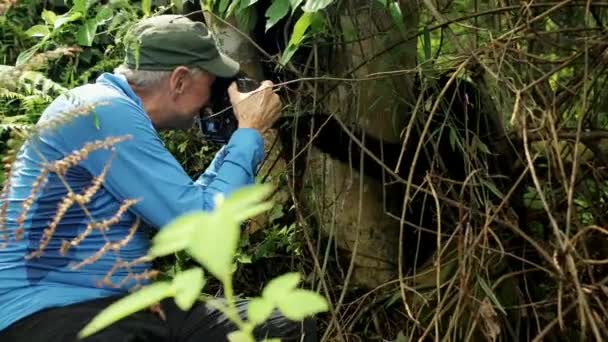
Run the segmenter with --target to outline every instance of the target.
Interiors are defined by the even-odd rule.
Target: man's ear
[[[189,70],[188,68],[183,66],[178,66],[172,73],[170,77],[170,88],[173,94],[180,94],[184,92],[188,82]]]

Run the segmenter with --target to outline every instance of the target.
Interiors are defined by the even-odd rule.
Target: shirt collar
[[[128,83],[125,76],[117,74],[109,73],[103,73],[96,79],[96,83],[111,87],[112,88],[117,90],[133,101],[139,106],[143,108],[143,103],[137,94],[133,90]]]

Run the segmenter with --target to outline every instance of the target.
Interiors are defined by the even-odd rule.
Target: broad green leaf
[[[289,0],[291,7],[291,13],[293,14],[298,7],[299,6],[300,6],[303,1],[304,0]]]
[[[319,294],[311,291],[300,289],[294,290],[277,302],[277,305],[282,314],[289,319],[296,321],[300,321],[308,316],[314,315],[318,313],[327,311],[329,308],[328,304],[325,298]]]
[[[183,272],[178,273],[173,280],[172,284],[173,284],[175,293],[174,298],[178,307],[184,311],[186,311],[190,309],[200,295],[203,287],[205,283],[203,271],[199,267],[193,268]]]
[[[276,304],[292,292],[296,288],[300,281],[301,277],[299,273],[295,272],[290,272],[278,277],[273,279],[267,284],[263,290],[262,295],[265,299],[272,301]]]
[[[272,186],[268,184],[259,184],[242,188],[232,193],[228,198],[224,199],[218,210],[229,212],[232,214],[237,214],[241,211],[255,204],[258,204],[264,200],[264,198],[268,196],[272,189]]]
[[[273,207],[273,202],[265,202],[260,204],[259,204],[248,207],[242,210],[237,212],[235,210],[233,219],[237,221],[237,222],[241,222],[254,217],[259,214],[269,210]]]
[[[145,16],[150,16],[151,12],[151,0],[142,0],[142,5],[141,3],[142,9],[143,13],[144,11]]]
[[[200,263],[211,273],[218,279],[225,283],[230,281],[233,260],[238,246],[238,242],[240,234],[239,224],[233,220],[223,212],[216,212],[205,220],[204,224],[195,231],[190,238],[190,243],[187,250],[190,255]]]
[[[115,302],[102,311],[88,324],[79,332],[78,337],[84,338],[93,334],[107,327],[121,319],[150,306],[173,294],[172,286],[167,282],[158,282],[145,287]]]
[[[218,14],[221,16],[223,16],[227,9],[229,4],[231,3],[231,0],[221,0],[219,3]]]
[[[288,45],[284,52],[283,53],[280,60],[280,64],[284,66],[289,62],[299,47],[299,45]]]
[[[97,21],[94,19],[88,19],[85,24],[80,27],[77,34],[77,41],[79,45],[87,46],[91,46],[93,42],[97,28]]]
[[[182,215],[171,221],[166,225],[156,234],[152,240],[152,246],[149,252],[150,255],[156,257],[163,256],[183,250],[187,248],[191,241],[191,237],[196,230],[201,228],[202,226],[210,216],[208,213],[201,211]]]
[[[305,12],[316,12],[321,10],[325,8],[330,5],[333,1],[334,0],[307,0],[306,4],[301,9]]]
[[[72,10],[83,13],[86,13],[87,5],[87,0],[74,0],[73,3]]]
[[[48,35],[50,34],[49,28],[45,25],[36,25],[31,27],[25,32],[28,36],[36,38],[49,36]]]
[[[312,16],[311,13],[304,13],[298,20],[294,26],[293,32],[288,45],[293,45],[298,46],[302,41],[307,30],[311,23]]]
[[[388,3],[387,0],[377,0],[382,6],[386,8],[388,7]]]
[[[246,333],[242,331],[236,331],[229,333],[227,336],[229,342],[255,342],[255,340],[252,336],[251,334]]]
[[[247,8],[242,8],[237,11],[235,17],[237,22],[237,26],[241,31],[245,32],[249,32],[253,30],[257,22],[257,17],[255,14],[253,7],[245,7]]]
[[[112,8],[106,5],[101,7],[96,16],[95,19],[97,21],[98,25],[102,25],[106,23],[107,21],[111,20],[113,16],[113,12]]]
[[[57,29],[67,23],[72,22],[81,18],[83,13],[79,12],[74,12],[70,11],[66,13],[57,17],[54,24],[54,29]]]
[[[45,23],[49,25],[54,25],[55,21],[56,21],[57,15],[52,11],[47,10],[43,10],[41,16]]]
[[[271,314],[274,308],[273,302],[264,298],[253,298],[250,302],[248,306],[248,311],[247,316],[248,320],[256,325],[265,322]]]
[[[268,8],[265,15],[267,19],[266,21],[265,30],[266,31],[275,25],[275,24],[289,13],[290,5],[289,0],[274,0],[270,7]]]

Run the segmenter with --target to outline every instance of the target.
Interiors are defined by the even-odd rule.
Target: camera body
[[[238,92],[249,92],[256,89],[261,85],[257,81],[246,76],[245,74],[240,73],[231,78],[216,78],[212,85],[210,99],[209,101],[210,105],[202,109],[198,117],[197,124],[201,133],[206,140],[222,144],[227,143],[231,136],[238,127],[238,121],[235,116],[229,98],[227,90],[232,83],[236,81]]]

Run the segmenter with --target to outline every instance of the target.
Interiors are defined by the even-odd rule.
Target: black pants
[[[113,297],[84,302],[64,307],[46,309],[18,321],[0,333],[0,342],[36,342],[40,341],[59,342],[155,342],[159,341],[178,342],[227,341],[226,335],[237,328],[220,312],[199,302],[187,312],[179,309],[171,298],[160,302],[164,318],[156,312],[146,309],[121,320],[92,336],[79,341],[77,334],[91,319],[119,297]],[[313,319],[302,322],[291,322],[276,311],[265,323],[257,327],[254,333],[259,342],[265,338],[278,338],[282,341],[301,341],[310,342],[317,341],[316,332],[316,324]],[[246,319],[247,301],[239,300],[238,305],[240,316]]]

